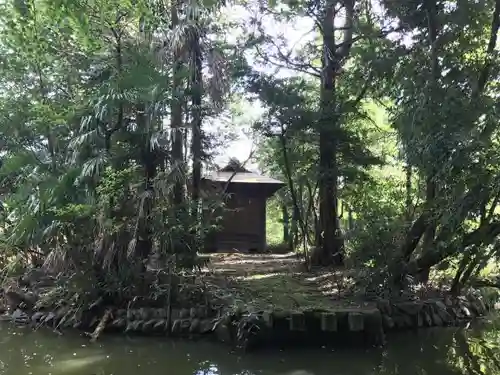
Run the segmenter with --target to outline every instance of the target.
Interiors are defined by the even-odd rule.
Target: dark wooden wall
[[[207,251],[220,251],[222,252],[236,250],[245,252],[254,251],[261,252],[265,250],[266,246],[266,205],[267,195],[265,190],[253,184],[234,184],[229,190],[229,197],[226,197],[225,209],[222,213],[222,220],[219,224],[221,229],[207,238]]]
[[[221,225],[222,229],[217,234],[218,251],[229,251],[234,248],[241,251],[252,251],[250,250],[260,251],[264,250],[265,244],[265,230],[262,232],[262,222],[265,226],[265,198],[261,197],[250,197],[243,195],[234,194],[227,202]]]

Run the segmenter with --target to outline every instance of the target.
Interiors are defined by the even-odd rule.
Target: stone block
[[[267,327],[272,328],[274,324],[274,321],[272,312],[266,311],[265,310],[262,314],[262,318],[264,322]]]
[[[393,315],[392,318],[394,322],[394,326],[397,328],[405,328],[406,324],[405,318],[403,315],[399,314],[395,315]]]
[[[450,324],[453,320],[452,316],[448,313],[446,308],[442,309],[440,308],[436,308],[436,313],[438,314],[442,321],[444,325]]]
[[[397,304],[396,306],[400,311],[406,315],[415,316],[422,310],[423,306],[424,306],[422,302],[418,301],[409,301],[405,302],[402,302]]]
[[[195,318],[193,319],[192,320],[189,328],[189,332],[192,333],[199,333],[200,329],[200,319],[196,318]]]
[[[289,318],[290,315],[288,311],[281,309],[275,309],[273,312],[274,319],[276,319],[276,320]]]
[[[201,318],[206,318],[208,314],[207,313],[207,308],[204,306],[202,306],[197,308],[197,317],[203,319]]]
[[[432,312],[425,309],[421,311],[421,315],[425,326],[429,327],[433,326],[433,321],[431,315]]]
[[[374,345],[383,345],[385,342],[385,333],[383,328],[382,315],[379,310],[377,310],[371,313],[367,312],[364,316],[364,331],[366,335],[366,340],[370,343]]]
[[[359,332],[364,330],[364,316],[362,313],[356,312],[349,312],[348,315],[348,322],[349,330],[352,332]]]
[[[447,307],[445,303],[444,302],[440,300],[435,300],[437,301],[434,301],[435,308],[437,308],[437,309],[446,311]]]
[[[216,327],[215,332],[216,336],[218,340],[224,343],[229,343],[232,341],[231,334],[230,330],[227,324],[223,323],[221,323]]]
[[[167,309],[165,308],[159,308],[157,309],[155,314],[156,318],[161,319],[165,319],[167,316]]]
[[[423,327],[424,325],[424,320],[422,314],[423,313],[419,313],[416,318],[416,327],[419,328]]]
[[[322,331],[329,332],[336,332],[338,329],[338,322],[335,313],[321,313],[321,327]]]
[[[153,330],[158,333],[164,332],[165,328],[165,326],[167,323],[168,322],[164,319],[161,319],[157,321],[153,327]]]
[[[145,333],[151,333],[153,332],[153,328],[157,322],[157,320],[155,319],[151,319],[147,321],[143,324],[142,331]]]
[[[114,312],[114,316],[117,318],[122,318],[126,317],[127,313],[127,310],[125,309],[118,309]]]
[[[434,327],[435,326],[442,326],[443,324],[443,322],[440,316],[437,312],[434,312],[430,315],[432,315],[432,319]]]
[[[382,314],[389,315],[389,317],[392,313],[392,309],[390,301],[385,299],[381,299],[377,301],[377,307],[380,311]]]
[[[176,319],[172,322],[171,329],[171,333],[173,334],[177,334],[181,332],[181,319]]]
[[[393,329],[395,325],[393,318],[387,315],[382,314],[382,323],[384,328],[387,329]]]
[[[290,316],[290,330],[293,331],[306,331],[306,327],[305,318],[304,314],[300,312],[296,313],[292,313]]]
[[[189,317],[192,319],[197,317],[198,316],[197,311],[198,310],[194,307],[192,307],[191,309],[190,307],[189,313]]]
[[[410,328],[414,327],[414,318],[419,315],[404,315],[404,323],[406,328]]]
[[[128,323],[126,319],[126,317],[121,317],[112,320],[107,323],[106,328],[110,328],[122,331],[126,330]],[[66,328],[70,326],[71,319],[69,319],[64,321],[63,326],[64,327]]]
[[[146,320],[150,319],[151,315],[151,313],[150,309],[149,309],[142,307],[138,310],[138,315],[142,320]]]
[[[130,321],[135,319],[135,310],[131,309],[128,309],[126,313],[127,320]]]
[[[214,324],[212,320],[210,319],[202,319],[200,323],[200,333],[205,334],[211,332],[213,329]]]
[[[186,318],[181,320],[181,332],[184,333],[189,332],[191,325],[191,320],[190,318]]]

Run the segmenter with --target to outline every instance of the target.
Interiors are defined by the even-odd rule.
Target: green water
[[[97,344],[89,344],[88,339],[75,334],[60,336],[48,331],[33,332],[26,328],[16,328],[4,323],[0,328],[0,375],[55,375],[59,374],[86,375],[287,375],[363,375],[373,374],[396,375],[500,374],[500,330],[491,325],[477,329],[464,330],[455,328],[423,330],[418,333],[410,332],[389,337],[389,344],[383,349],[364,350],[344,349],[295,350],[275,351],[268,350],[257,353],[244,355],[231,353],[226,346],[205,342],[183,342],[158,339],[115,337],[103,337]]]

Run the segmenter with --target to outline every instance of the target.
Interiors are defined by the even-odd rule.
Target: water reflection
[[[226,347],[204,342],[175,342],[164,340],[115,337],[107,337],[98,344],[90,345],[86,338],[68,334],[61,337],[49,332],[33,332],[25,328],[16,329],[9,325],[0,325],[0,375],[55,375],[59,374],[76,375],[225,375],[426,375],[455,375],[462,374],[495,375],[500,373],[500,330],[492,324],[475,329],[465,330],[455,328],[425,330],[389,336],[389,345],[383,349],[364,350],[301,350],[269,351],[241,356],[229,353]]]

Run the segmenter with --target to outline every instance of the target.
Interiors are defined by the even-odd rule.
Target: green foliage
[[[200,221],[197,212],[198,202],[187,201],[181,206],[172,203],[172,188],[177,183],[189,185],[188,154],[181,161],[173,158],[170,151],[170,136],[166,121],[169,106],[175,96],[184,101],[191,77],[189,29],[208,27],[208,14],[202,5],[193,4],[205,17],[194,21],[182,12],[177,27],[162,37],[162,33],[171,25],[170,10],[150,2],[78,2],[36,0],[20,6],[16,1],[3,2],[0,20],[1,50],[0,71],[0,141],[4,150],[0,186],[8,210],[1,235],[6,254],[21,253],[25,263],[43,263],[51,270],[69,274],[84,272],[106,292],[113,292],[136,284],[138,288],[146,282],[142,277],[151,254],[156,253],[165,261],[172,253],[177,255],[177,266],[192,268],[192,261],[213,223]],[[224,98],[223,76],[219,75],[218,80],[211,79],[209,87],[213,96],[203,95],[205,110],[215,109]],[[174,48],[181,51],[180,94],[171,85]],[[212,73],[221,66],[213,59]],[[79,286],[85,289],[93,287],[86,282]],[[209,208],[219,204],[216,198]]]
[[[86,271],[109,290],[138,283],[150,256],[155,253],[165,259],[175,255],[177,266],[190,268],[207,234],[218,226],[216,213],[210,221],[202,220],[200,210],[217,213],[223,206],[219,197],[199,201],[195,178],[200,160],[208,161],[215,144],[223,145],[228,136],[209,136],[208,123],[225,118],[227,100],[231,94],[263,104],[263,115],[252,127],[259,137],[257,159],[262,170],[288,183],[268,205],[268,239],[275,246],[284,240],[283,207],[288,218],[291,242],[298,249],[325,243],[332,233],[344,239],[348,254],[360,264],[386,269],[404,263],[399,272],[422,273],[447,259],[454,272],[460,262],[475,276],[498,256],[500,178],[499,119],[498,2],[383,1],[378,12],[362,1],[321,3],[259,4],[258,13],[277,22],[299,23],[307,19],[314,31],[289,52],[285,35],[271,35],[260,18],[247,20],[250,25],[221,18],[222,2],[174,4],[152,2],[37,0],[26,2],[8,0],[0,6],[0,141],[3,163],[0,173],[0,190],[6,209],[1,239],[2,263],[14,256],[66,272]],[[280,75],[250,67],[245,58],[252,55],[268,67],[275,65],[295,70],[296,74]],[[325,17],[331,6],[345,9],[333,13],[347,17],[344,27]],[[237,4],[252,12],[253,2]],[[401,27],[388,28],[388,18]]]
[[[279,198],[275,198],[267,201],[266,212],[266,238],[268,246],[273,246],[282,244],[284,240],[284,230],[283,226],[284,226],[282,215],[282,208],[280,207],[280,203]]]
[[[334,108],[328,108],[333,135],[338,143],[337,160],[341,222],[351,257],[380,267],[389,263],[400,264],[401,257],[415,273],[424,271],[446,259],[459,260],[472,251],[475,255],[471,264],[476,274],[496,253],[495,246],[499,228],[497,212],[498,196],[497,144],[498,120],[498,55],[495,51],[499,28],[498,2],[488,1],[475,4],[468,2],[382,2],[383,16],[400,21],[400,27],[387,38],[385,21],[355,1],[360,16],[355,21],[353,43],[348,56],[341,62],[343,70],[334,77]],[[316,181],[321,184],[320,155],[318,136],[325,111],[321,97],[324,73],[316,68],[321,57],[313,47],[324,41],[324,29],[315,29],[317,35],[299,46],[300,51],[286,50],[284,39],[277,42],[260,28],[263,44],[270,50],[268,62],[276,61],[301,73],[292,78],[280,79],[263,75],[252,76],[251,86],[268,108],[265,118],[257,127],[265,137],[259,149],[259,158],[262,168],[289,182],[291,193],[298,197],[299,211],[307,216],[307,230],[317,237],[322,228],[311,224],[318,220],[317,211],[319,204]],[[303,4],[299,3],[286,9],[277,19],[298,19],[305,16],[297,11]],[[316,22],[323,22],[319,5],[306,14]],[[292,200],[289,193],[282,193],[281,200],[292,210]]]

